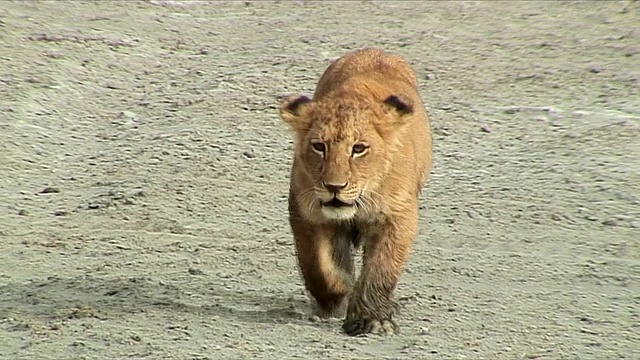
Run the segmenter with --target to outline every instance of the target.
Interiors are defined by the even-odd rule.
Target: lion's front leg
[[[298,221],[292,221],[292,228],[295,240],[298,263],[305,283],[305,287],[315,301],[316,309],[316,315],[321,318],[344,318],[348,296],[353,285],[353,266],[350,252],[349,243],[344,244],[347,240],[340,236],[338,227],[328,225],[315,225]]]
[[[343,329],[345,333],[352,336],[371,333],[386,334],[393,334],[398,332],[399,328],[394,319],[397,306],[395,299],[395,289],[408,258],[417,230],[417,214],[411,214],[395,222],[383,230],[370,235],[364,242],[363,268],[349,301],[346,318],[343,324]]]

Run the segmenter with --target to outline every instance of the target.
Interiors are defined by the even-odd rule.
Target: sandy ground
[[[1,1],[0,10],[0,359],[287,359],[640,359],[640,25],[639,2],[348,2],[252,2],[106,1],[80,2]],[[311,92],[319,75],[333,58],[361,46],[379,46],[405,56],[416,68],[434,130],[435,167],[421,206],[421,233],[398,291],[402,307],[400,336],[351,338],[341,334],[339,321],[312,322],[297,270],[285,211],[292,138],[276,115],[276,97],[290,92]]]

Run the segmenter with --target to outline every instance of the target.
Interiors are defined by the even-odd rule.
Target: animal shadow
[[[223,317],[250,323],[296,323],[312,325],[309,319],[309,304],[303,294],[267,294],[257,291],[233,291],[223,287],[210,284],[196,296],[191,292],[187,295],[182,288],[144,277],[113,278],[89,276],[66,278],[53,276],[43,281],[35,281],[24,284],[6,284],[0,287],[0,319],[18,316],[32,319],[49,320],[91,317],[106,319],[149,311],[166,310],[171,313],[183,312],[204,317]]]

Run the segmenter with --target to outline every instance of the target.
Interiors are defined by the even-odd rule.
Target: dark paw
[[[372,318],[355,319],[348,319],[343,322],[343,330],[347,335],[354,336],[369,334],[388,335],[399,334],[399,326],[391,319],[380,320]]]

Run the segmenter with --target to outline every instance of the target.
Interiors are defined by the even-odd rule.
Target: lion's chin
[[[341,206],[337,207],[333,206],[322,206],[321,211],[325,217],[331,220],[349,220],[353,218],[356,214],[356,206]]]

